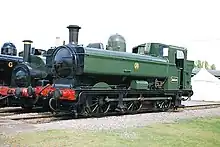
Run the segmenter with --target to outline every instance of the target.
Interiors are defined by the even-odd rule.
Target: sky
[[[79,43],[86,45],[92,42],[101,42],[106,45],[109,37],[116,33],[121,34],[126,39],[127,47],[127,51],[131,53],[131,48],[139,44],[151,42],[157,42],[186,47],[188,50],[188,60],[206,60],[211,64],[216,64],[217,69],[220,69],[220,58],[218,58],[220,53],[220,25],[219,16],[220,12],[218,0],[77,0],[0,0],[0,47],[5,42],[9,41],[15,44],[19,51],[23,51],[23,45],[22,40],[29,39],[33,41],[33,46],[37,48],[42,48],[47,49],[55,45],[56,36],[68,42],[68,30],[66,27],[71,24],[78,25],[82,28],[79,33]]]

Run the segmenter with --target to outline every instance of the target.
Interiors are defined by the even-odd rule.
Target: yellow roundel
[[[134,63],[134,69],[137,70],[139,69],[139,63],[135,62],[137,63]]]
[[[13,62],[9,62],[8,65],[8,67],[13,67]]]

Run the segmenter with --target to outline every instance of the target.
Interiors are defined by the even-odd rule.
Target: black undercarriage
[[[167,111],[171,109],[176,109],[182,107],[181,102],[183,100],[187,100],[182,98],[182,96],[187,96],[187,97],[192,95],[192,90],[186,90],[182,91],[178,90],[159,90],[155,91],[155,90],[150,91],[142,90],[123,90],[125,89],[117,90],[111,89],[109,90],[81,90],[77,91],[78,95],[76,101],[70,102],[72,101],[59,100],[58,97],[60,96],[54,96],[50,101],[49,105],[52,110],[57,111],[69,111],[73,113],[74,117],[83,116],[97,116],[104,115],[110,113],[137,113],[144,109],[152,111]]]

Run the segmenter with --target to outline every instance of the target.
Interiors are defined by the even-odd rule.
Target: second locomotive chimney
[[[24,43],[24,47],[23,58],[24,62],[30,62],[31,50],[31,43],[33,43],[33,41],[29,40],[25,40],[23,41]]]
[[[82,28],[77,25],[70,25],[67,27],[69,30],[69,43],[79,44],[78,43],[79,29],[80,29]]]

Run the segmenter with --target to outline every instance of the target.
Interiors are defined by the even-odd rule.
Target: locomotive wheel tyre
[[[168,111],[170,109],[172,101],[170,100],[166,100],[164,105],[162,106],[164,106],[163,109],[164,112]]]
[[[48,104],[49,108],[48,108],[51,113],[56,113],[58,111],[57,108],[57,99],[53,98],[49,98],[51,99],[48,99]],[[53,104],[53,102],[54,102],[54,103]]]

